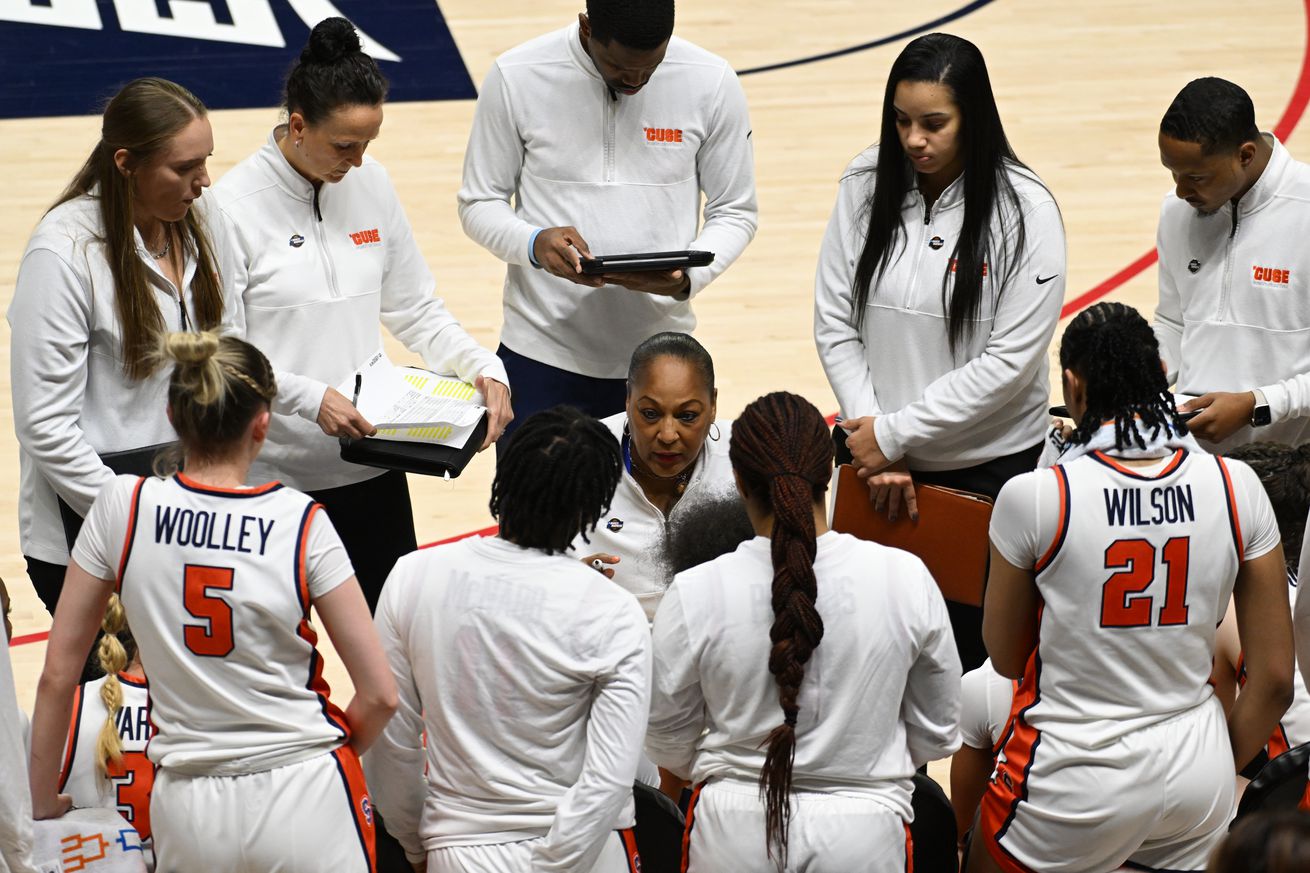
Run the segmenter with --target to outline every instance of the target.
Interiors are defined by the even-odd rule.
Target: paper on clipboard
[[[337,389],[347,396],[354,396],[357,375],[360,388],[356,405],[362,415],[377,427],[377,437],[395,441],[436,443],[456,447],[462,446],[485,413],[482,398],[473,386],[456,378],[443,376],[419,368],[394,366],[380,349]]]

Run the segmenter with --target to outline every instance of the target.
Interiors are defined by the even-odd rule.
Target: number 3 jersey
[[[1015,477],[999,493],[991,522],[991,542],[1012,566],[1033,568],[1041,603],[1037,647],[1014,701],[1028,725],[1086,747],[1099,746],[1193,708],[1212,696],[1210,678],[1216,628],[1224,616],[1241,562],[1264,555],[1280,544],[1274,512],[1256,475],[1242,462],[1180,449],[1150,466],[1131,467],[1104,452],[1092,452],[1069,463]]]
[[[203,485],[179,473],[169,479],[120,477],[100,493],[73,548],[73,559],[94,576],[115,582],[150,681],[151,719],[157,732],[146,753],[158,766],[192,774],[231,775],[257,772],[302,761],[340,746],[349,736],[345,717],[329,700],[310,617],[310,604],[354,575],[339,537],[319,505],[303,494],[274,482],[250,489],[221,489]]]

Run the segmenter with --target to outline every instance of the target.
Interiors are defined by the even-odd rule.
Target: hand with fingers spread
[[[376,428],[363,417],[349,399],[330,386],[325,391],[317,417],[317,422],[323,432],[329,436],[359,438],[376,435]]]
[[[621,560],[619,556],[603,553],[597,553],[581,558],[582,562],[608,578],[613,579],[616,571],[610,565],[618,564]]]
[[[1177,408],[1180,413],[1203,410],[1188,422],[1188,430],[1197,437],[1212,442],[1220,442],[1250,423],[1256,402],[1255,394],[1249,391],[1240,393],[1222,392],[1207,393],[1186,402]]]
[[[603,277],[583,274],[581,270],[581,258],[592,258],[587,242],[573,226],[545,228],[537,236],[533,244],[533,256],[538,264],[551,274],[578,284],[593,287],[601,287],[606,283]]]
[[[606,283],[619,285],[629,290],[661,296],[667,296],[685,299],[690,291],[690,279],[682,269],[667,271],[654,271],[605,274],[601,277]]]
[[[480,374],[475,381],[475,386],[482,395],[487,409],[488,421],[487,434],[479,451],[484,450],[498,440],[514,417],[510,399],[510,390],[504,383]]]
[[[866,477],[875,511],[881,512],[885,509],[890,520],[894,521],[898,519],[902,502],[908,515],[913,522],[918,520],[917,500],[913,481],[906,461],[902,459],[879,472]]]

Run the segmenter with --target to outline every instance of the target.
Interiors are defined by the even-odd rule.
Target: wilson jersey
[[[1261,556],[1279,545],[1279,534],[1269,500],[1254,473],[1243,463],[1181,448],[1156,465],[1130,468],[1104,452],[1094,452],[1068,463],[1016,477],[1000,492],[991,524],[991,540],[1009,563],[1033,568],[1041,601],[1037,647],[1016,698],[1015,711],[1027,726],[1088,748],[1099,746],[1193,708],[1214,694],[1209,684],[1216,628],[1224,615],[1241,561]]]
[[[154,767],[145,754],[147,744],[153,733],[149,711],[149,695],[146,682],[143,678],[124,673],[119,673],[123,703],[114,720],[124,749],[120,762],[108,762],[107,775],[101,775],[95,763],[97,740],[109,712],[100,697],[105,677],[80,685],[75,695],[73,713],[66,742],[58,792],[71,796],[75,808],[99,807],[115,810],[136,829],[145,848],[151,846],[150,798],[154,780]]]
[[[341,542],[319,505],[303,494],[274,482],[246,490],[208,487],[179,474],[168,479],[120,477],[100,494],[74,547],[73,560],[95,576],[114,580],[151,682],[151,717],[157,731],[148,748],[148,757],[160,767],[201,775],[243,775],[301,761],[338,747],[349,737],[345,717],[330,701],[310,620],[310,604],[354,574]]]

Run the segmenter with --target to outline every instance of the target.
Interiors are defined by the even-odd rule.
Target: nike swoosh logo
[[[1057,277],[1060,274],[1052,274],[1054,275],[1045,278],[1037,277],[1036,282],[1039,286],[1047,283]]]

